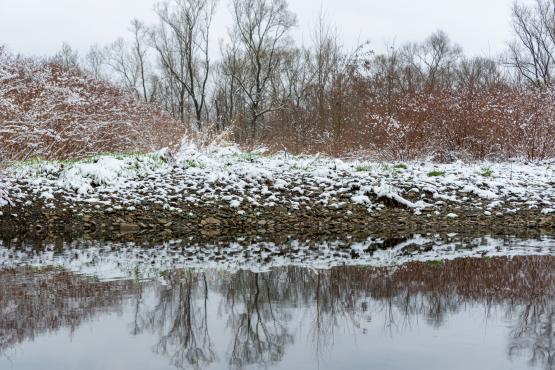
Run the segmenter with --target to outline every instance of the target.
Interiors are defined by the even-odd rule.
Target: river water
[[[325,268],[306,260],[302,263],[261,264],[258,270],[251,260],[247,268],[207,262],[205,267],[198,260],[191,266],[183,265],[175,255],[168,254],[162,269],[160,259],[137,259],[136,245],[133,260],[127,265],[107,252],[119,250],[112,244],[93,245],[83,242],[56,246],[2,245],[0,259],[0,369],[100,369],[104,370],[145,369],[440,369],[555,369],[555,255],[544,238],[540,254],[537,241],[530,241],[530,253],[524,253],[523,242],[514,243],[519,253],[510,253],[511,240],[501,254],[491,251],[484,253],[437,258],[419,259],[430,248],[409,249],[414,258],[402,259],[399,263],[375,264],[352,254],[348,263],[339,259]]]

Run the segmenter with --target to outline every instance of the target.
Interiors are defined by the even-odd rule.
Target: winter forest
[[[309,38],[302,44],[295,43],[290,33],[297,25],[296,16],[290,11],[286,0],[232,0],[228,5],[213,0],[168,0],[153,7],[158,21],[150,25],[138,19],[130,21],[129,34],[108,45],[93,45],[86,54],[80,55],[66,43],[56,55],[42,58],[19,55],[16,50],[0,49],[0,143],[0,157],[3,162],[37,157],[50,158],[82,157],[96,152],[152,150],[179,144],[178,138],[186,136],[200,144],[216,141],[232,142],[249,149],[263,146],[269,149],[311,154],[320,153],[345,157],[362,156],[382,160],[406,160],[426,158],[438,161],[466,160],[545,159],[555,156],[555,4],[550,0],[516,1],[512,8],[513,37],[501,55],[486,57],[466,57],[461,47],[440,29],[423,40],[389,45],[386,53],[375,53],[368,41],[350,49],[344,46],[341,33],[323,10],[317,14]],[[226,5],[233,20],[227,35],[217,46],[210,43],[215,10]]]

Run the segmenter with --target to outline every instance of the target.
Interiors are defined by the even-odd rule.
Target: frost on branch
[[[37,157],[62,159],[67,158],[81,157],[100,152],[125,151],[149,151],[177,143],[181,136],[181,127],[158,107],[138,101],[132,93],[115,87],[106,82],[93,79],[77,69],[65,68],[55,64],[11,55],[0,47],[0,163]]]

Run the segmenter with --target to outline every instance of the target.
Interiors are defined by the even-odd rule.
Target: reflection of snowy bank
[[[335,241],[337,242],[294,241],[279,245],[265,242],[247,245],[236,243],[216,245],[190,245],[182,241],[174,241],[154,246],[143,246],[132,243],[88,242],[66,244],[63,249],[55,249],[54,245],[47,245],[39,250],[29,248],[12,248],[0,244],[0,267],[27,266],[39,267],[46,266],[61,267],[81,274],[94,275],[103,279],[113,279],[129,277],[146,278],[164,275],[166,271],[179,268],[265,271],[275,267],[286,266],[300,266],[318,269],[323,269],[345,265],[388,266],[400,265],[412,261],[426,261],[449,260],[459,258],[528,255],[555,255],[555,240],[546,237],[532,240],[526,240],[508,237],[503,239],[489,237],[465,238],[454,235],[447,237],[417,235],[407,238],[387,240],[370,238],[363,242]]]

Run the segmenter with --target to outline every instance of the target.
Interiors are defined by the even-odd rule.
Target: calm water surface
[[[262,272],[183,269],[160,273],[159,277],[145,281],[137,278],[110,280],[76,274],[59,268],[12,267],[0,269],[0,369],[101,369],[105,370],[144,369],[423,369],[555,369],[555,256],[520,257],[465,258],[442,262],[411,262],[395,268],[360,267],[354,266],[321,270],[299,267],[282,267]]]

